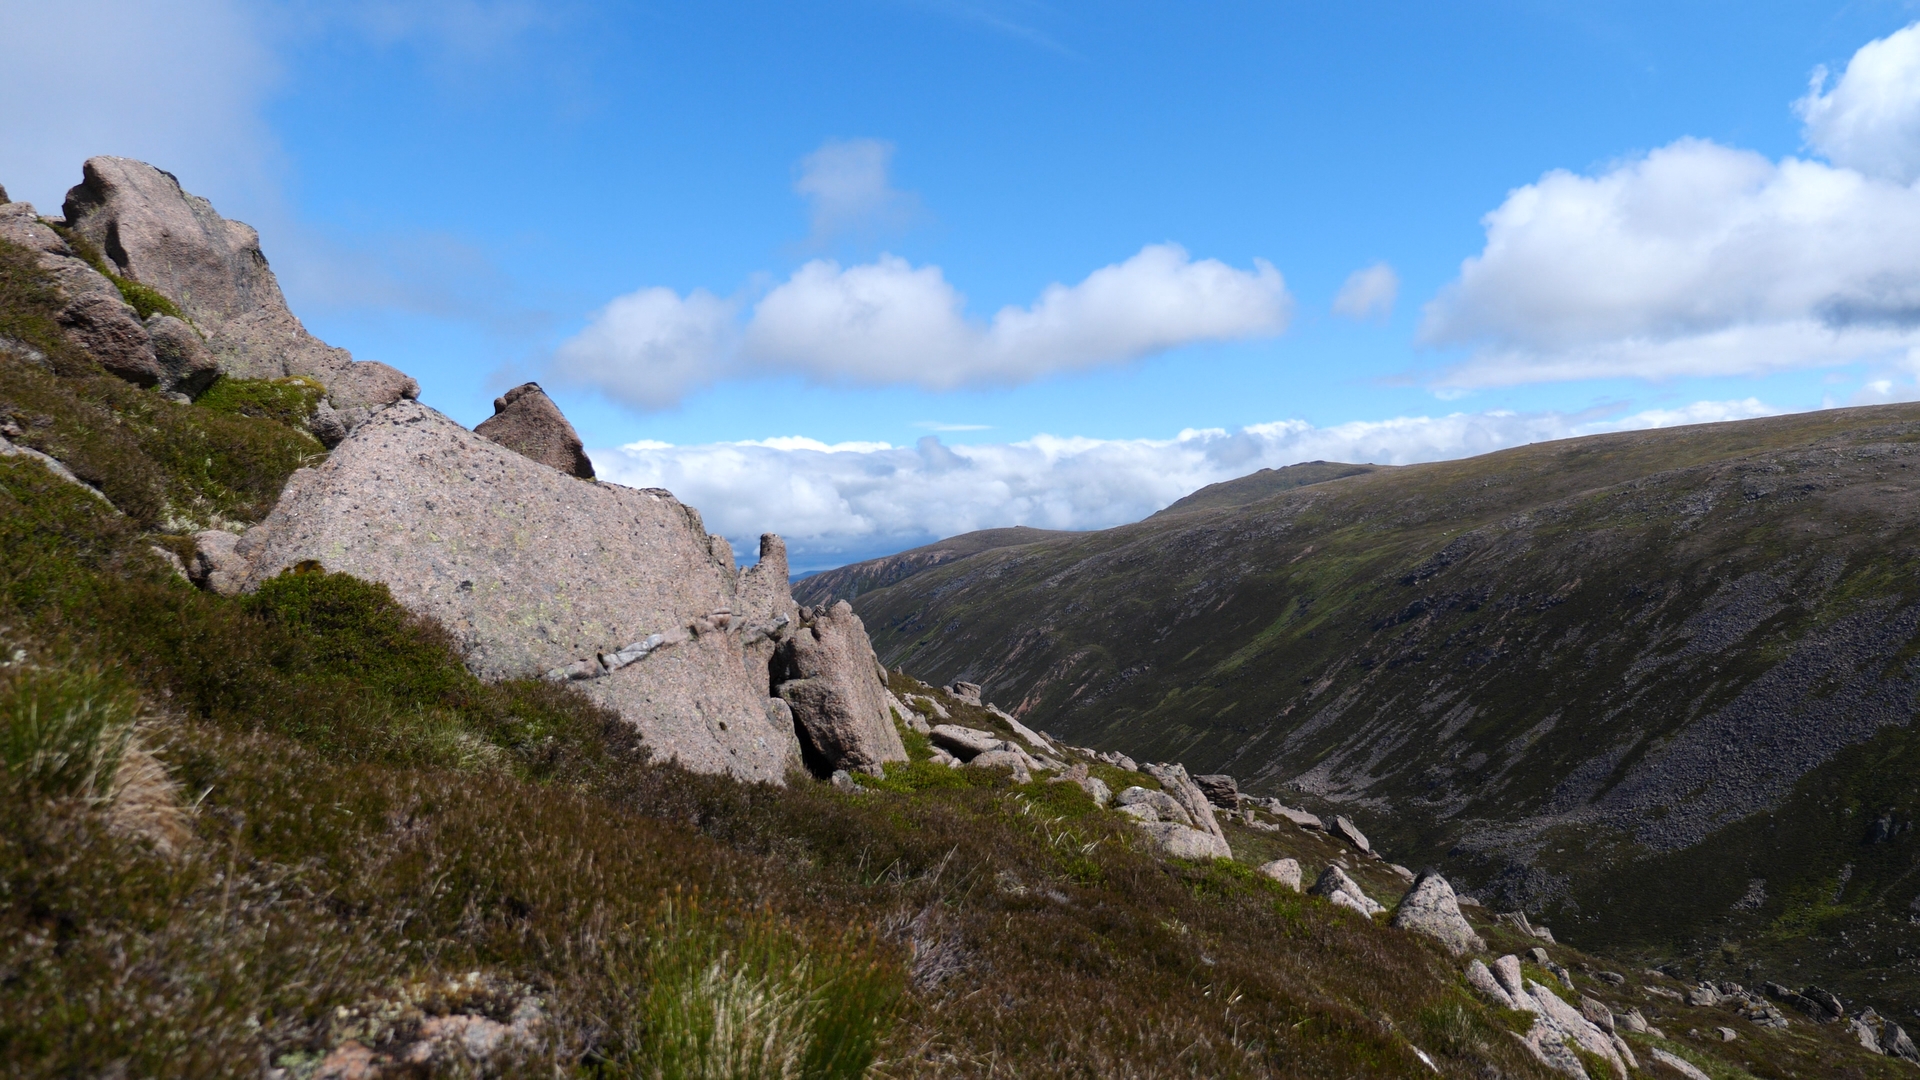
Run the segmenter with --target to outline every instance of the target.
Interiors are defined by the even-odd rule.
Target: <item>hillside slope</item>
[[[1132,526],[972,554],[856,599],[884,660],[936,681],[976,681],[1030,724],[1073,740],[1235,774],[1252,791],[1294,789],[1343,808],[1408,856],[1442,863],[1495,901],[1546,914],[1577,941],[1660,954],[1683,947],[1750,978],[1816,972],[1904,1009],[1920,1003],[1907,917],[1920,901],[1920,850],[1909,827],[1920,801],[1912,720],[1920,687],[1920,406],[1896,405],[1581,439],[1331,480],[1242,506],[1157,516]]]

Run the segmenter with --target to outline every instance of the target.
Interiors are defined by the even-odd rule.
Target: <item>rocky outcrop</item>
[[[790,708],[800,733],[805,760],[816,773],[829,775],[836,770],[862,771],[879,775],[885,762],[908,760],[864,626],[844,600],[825,611],[803,610],[801,622],[779,648],[773,663],[776,674],[774,691]]]
[[[1231,858],[1232,853],[1223,828],[1218,822],[1206,796],[1188,775],[1184,766],[1177,764],[1143,765],[1143,771],[1152,776],[1161,784],[1163,790],[1181,805],[1191,819],[1195,828],[1213,837],[1216,857]]]
[[[296,472],[271,515],[237,542],[231,556],[211,556],[208,573],[234,573],[247,588],[304,561],[385,584],[403,606],[438,620],[458,640],[473,671],[488,678],[542,675],[574,680],[583,692],[634,723],[653,752],[698,770],[778,783],[799,756],[795,733],[769,705],[768,656],[791,631],[783,609],[785,560],[761,573],[737,571],[726,543],[706,534],[698,513],[668,495],[568,477],[479,436],[419,403],[403,402],[381,411],[353,432],[320,466]],[[782,552],[776,540],[762,543],[763,554]]]
[[[117,273],[169,297],[206,338],[206,346],[223,373],[246,378],[311,377],[325,386],[332,406],[350,430],[372,409],[419,395],[418,384],[388,365],[360,361],[312,336],[289,310],[252,227],[221,217],[206,199],[186,193],[174,176],[144,163],[124,158],[95,157],[84,163],[83,182],[68,192],[64,206],[67,226],[99,248]]]
[[[1460,912],[1454,892],[1445,878],[1437,873],[1429,872],[1419,877],[1395,910],[1390,925],[1425,935],[1438,941],[1455,956],[1484,949],[1486,945]]]
[[[1571,1005],[1546,986],[1525,979],[1518,956],[1502,956],[1489,968],[1476,958],[1467,966],[1466,982],[1502,1007],[1532,1013],[1536,1019],[1521,1040],[1533,1055],[1551,1069],[1585,1080],[1589,1077],[1574,1050],[1586,1053],[1605,1061],[1616,1078],[1626,1080],[1629,1067],[1638,1068],[1632,1049],[1613,1029],[1612,1014],[1596,1001],[1584,1011]],[[1606,1015],[1604,1026],[1585,1012]]]
[[[1194,782],[1211,804],[1222,809],[1235,810],[1239,808],[1240,796],[1235,778],[1226,774],[1208,774],[1194,777]]]
[[[164,385],[166,372],[148,332],[134,309],[124,300],[117,286],[81,258],[56,231],[41,221],[31,203],[0,203],[0,238],[35,252],[39,266],[50,274],[64,304],[57,317],[64,335],[74,346],[88,353],[108,371],[140,386]]]
[[[537,383],[528,382],[508,391],[494,401],[495,415],[475,427],[476,433],[542,464],[583,479],[594,479],[594,469],[574,428]]]
[[[1194,825],[1192,817],[1180,803],[1165,792],[1134,786],[1123,790],[1116,798],[1116,806],[1138,820],[1145,822],[1164,822],[1177,824],[1190,828]]]

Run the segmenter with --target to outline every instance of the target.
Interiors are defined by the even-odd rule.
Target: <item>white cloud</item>
[[[1359,320],[1390,315],[1396,301],[1400,282],[1397,273],[1386,262],[1379,262],[1350,274],[1331,306],[1334,313]]]
[[[731,354],[736,333],[733,304],[699,289],[684,297],[667,288],[648,288],[616,299],[595,316],[589,326],[558,348],[552,365],[573,382],[595,386],[616,399],[654,410],[674,404],[691,388],[720,378],[725,358]]]
[[[1616,376],[1732,375],[1887,357],[1920,339],[1920,191],[1821,163],[1788,158],[1781,162],[1704,141],[1682,140],[1592,178],[1559,170],[1515,192],[1486,218],[1487,245],[1427,309],[1422,335],[1428,344],[1472,346],[1473,355],[1442,382],[1462,386]]]
[[[147,159],[178,175],[185,186],[229,208],[261,199],[275,153],[259,111],[279,77],[278,63],[264,44],[248,5],[238,0],[182,0],[168,4],[143,0],[12,0],[0,5],[0,40],[9,43],[0,70],[0,101],[6,104],[0,125],[0,180],[14,200],[33,202],[42,214],[58,215],[66,190],[80,181],[82,161],[103,154]]]
[[[1870,43],[1855,52],[1839,82],[1828,92],[1825,87],[1829,75],[1825,68],[1816,69],[1808,95],[1795,104],[1804,123],[1806,141],[1836,165],[1906,185],[1920,175],[1920,25],[1914,25]]]
[[[668,289],[647,289],[617,300],[555,353],[553,369],[561,379],[598,387],[615,398],[644,408],[659,408],[708,383],[755,374],[796,374],[823,384],[914,385],[933,390],[1022,383],[1054,373],[1125,362],[1183,345],[1279,334],[1288,322],[1292,302],[1280,273],[1262,259],[1248,272],[1211,259],[1193,261],[1177,244],[1149,245],[1124,262],[1100,268],[1075,286],[1049,285],[1031,307],[1007,306],[985,323],[964,314],[965,298],[931,265],[916,268],[894,255],[846,268],[831,260],[810,261],[760,299],[736,337],[725,303],[699,291],[683,299]]]
[[[1470,357],[1441,378],[1441,386],[1464,387],[1617,376],[1657,379],[1685,375],[1749,375],[1796,367],[1895,362],[1920,342],[1920,191],[1905,183],[1920,161],[1920,37],[1912,27],[1862,48],[1831,93],[1815,91],[1799,103],[1811,144],[1832,156],[1835,163],[1789,158],[1774,163],[1759,154],[1686,138],[1590,177],[1559,170],[1515,191],[1485,218],[1486,246],[1427,308],[1421,335],[1426,344],[1468,347]]]
[[[1139,519],[1200,487],[1258,470],[1318,459],[1400,464],[1465,456],[1520,444],[1602,432],[1768,415],[1779,411],[1750,398],[1623,415],[1496,412],[1355,422],[1322,429],[1295,419],[1234,430],[1185,430],[1174,438],[1108,440],[1040,435],[1016,443],[948,446],[929,435],[910,447],[852,443],[830,445],[800,437],[690,446],[648,441],[591,453],[597,469],[605,479],[632,485],[665,487],[701,510],[708,527],[729,537],[738,551],[751,551],[760,531],[779,531],[788,541],[796,569],[816,569],[902,549],[974,529],[1018,525],[1057,529],[1097,529]]]
[[[830,140],[801,160],[793,189],[811,201],[812,242],[819,245],[845,233],[870,235],[904,229],[920,213],[917,197],[893,188],[889,174],[894,145],[878,139]]]

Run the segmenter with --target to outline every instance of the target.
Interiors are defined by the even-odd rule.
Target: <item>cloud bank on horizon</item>
[[[1311,459],[1404,465],[1483,453],[1526,443],[1598,433],[1773,415],[1780,411],[1750,397],[1631,414],[1486,412],[1354,422],[1324,428],[1292,419],[1238,429],[1184,430],[1172,439],[1089,439],[1039,435],[1017,442],[948,446],[932,435],[906,447],[867,442],[830,445],[799,437],[687,446],[645,441],[590,452],[601,478],[640,487],[665,487],[701,511],[708,528],[728,537],[737,552],[753,553],[759,532],[776,531],[786,539],[796,571],[827,568],[979,529],[1018,525],[1065,530],[1098,529],[1135,521],[1206,485]]]
[[[1795,104],[1807,146],[1827,161],[1791,157],[1778,161],[1702,139],[1684,138],[1589,177],[1559,169],[1515,191],[1485,218],[1486,246],[1427,307],[1420,334],[1426,345],[1468,348],[1469,357],[1440,376],[1441,387],[1468,388],[1621,376],[1654,380],[1684,376],[1759,375],[1783,369],[1875,362],[1911,375],[1920,370],[1920,194],[1912,182],[1920,172],[1920,23],[1861,47],[1829,90],[1827,71],[1816,70],[1808,94]]]

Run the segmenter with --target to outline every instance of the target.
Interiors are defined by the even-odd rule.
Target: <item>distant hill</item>
[[[1818,977],[1920,1006],[1920,976],[1899,954],[1920,900],[1920,740],[1911,724],[1920,704],[1920,405],[1892,405],[1542,443],[1459,461],[1380,469],[1295,488],[1280,469],[1205,490],[1139,523],[952,557],[859,592],[853,600],[885,662],[937,683],[966,678],[1028,722],[1074,741],[1233,774],[1255,792],[1300,795],[1350,814],[1401,852],[1442,866],[1501,905],[1523,905],[1581,943],[1664,956],[1689,949],[1739,980]]]
[[[1381,466],[1338,463],[1317,460],[1275,469],[1263,469],[1243,477],[1207,486],[1175,502],[1152,516],[1157,517],[1201,510],[1245,506],[1285,491],[1347,477],[1379,471]]]
[[[793,583],[792,594],[799,603],[817,606],[829,604],[894,584],[926,569],[993,549],[1023,545],[1049,539],[1077,535],[1071,532],[1016,526],[971,532],[888,556],[817,573]]]
[[[895,584],[925,570],[984,552],[1084,534],[1072,531],[1044,530],[1020,526],[968,532],[914,549],[814,574],[794,582],[792,595],[802,604],[820,605],[854,597]],[[1378,471],[1382,467],[1315,461],[1274,469],[1266,469],[1232,480],[1204,487],[1156,513],[1154,517],[1200,510],[1247,505],[1280,492],[1336,479]]]

